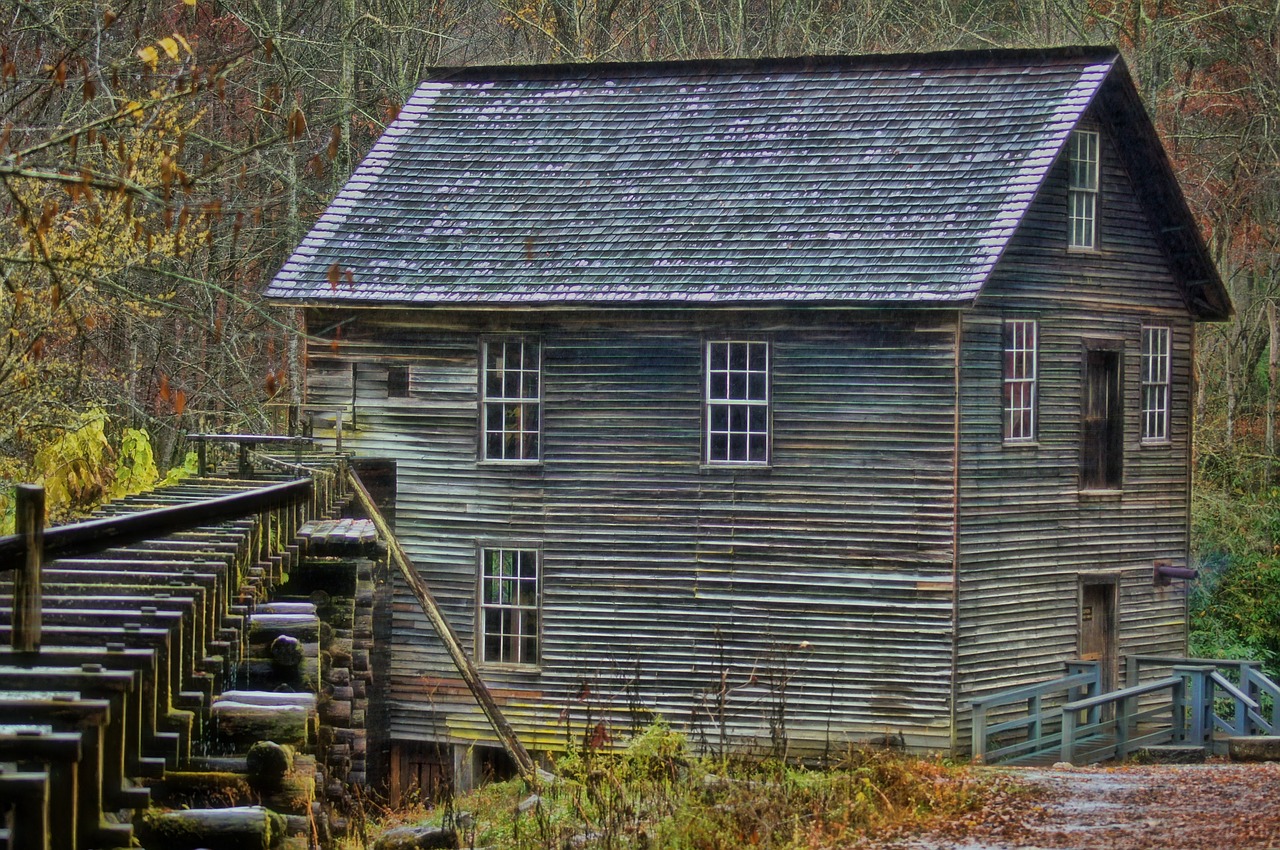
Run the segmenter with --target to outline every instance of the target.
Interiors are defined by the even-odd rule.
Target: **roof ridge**
[[[809,54],[796,56],[709,58],[643,61],[469,65],[428,68],[423,81],[474,81],[495,79],[598,78],[602,76],[696,75],[722,75],[726,73],[756,73],[899,68],[935,68],[976,64],[986,64],[994,67],[1012,64],[1078,61],[1082,64],[1113,62],[1121,56],[1114,46],[1065,45],[1039,48],[992,48],[936,51],[920,53],[903,52],[860,54]]]

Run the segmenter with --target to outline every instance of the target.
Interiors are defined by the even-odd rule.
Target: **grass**
[[[431,812],[387,813],[398,824],[414,822],[457,826],[463,847],[488,847],[497,850],[558,850],[563,847],[609,850],[729,850],[733,848],[833,848],[847,846],[862,835],[890,829],[897,833],[977,811],[996,779],[974,777],[967,769],[882,749],[852,749],[822,770],[773,760],[716,760],[691,754],[682,735],[658,723],[635,738],[625,750],[613,752],[583,750],[568,753],[556,764],[554,780],[535,790],[519,779],[487,785]],[[389,820],[371,824],[370,837],[393,825]]]

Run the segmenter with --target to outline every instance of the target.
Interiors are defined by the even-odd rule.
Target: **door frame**
[[[1104,613],[1109,620],[1104,629],[1105,645],[1098,659],[1102,693],[1119,688],[1119,670],[1120,574],[1112,572],[1082,573],[1078,575],[1076,596],[1077,642],[1077,656],[1084,660],[1084,645],[1086,614],[1086,587],[1105,588],[1107,605],[1110,610]],[[1096,616],[1096,612],[1090,611],[1090,616]]]

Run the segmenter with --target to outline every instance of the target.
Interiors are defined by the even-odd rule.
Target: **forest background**
[[[113,0],[0,0],[0,317],[0,532],[12,527],[12,484],[43,480],[56,520],[84,511],[102,500],[149,486],[186,456],[182,435],[192,430],[278,431],[301,396],[297,316],[262,304],[259,292],[431,66],[915,51],[1108,43],[1122,49],[1236,305],[1230,322],[1202,328],[1199,338],[1193,535],[1202,573],[1192,592],[1193,652],[1259,658],[1280,669],[1280,492],[1274,455],[1280,346],[1275,303],[1280,297],[1280,0]]]

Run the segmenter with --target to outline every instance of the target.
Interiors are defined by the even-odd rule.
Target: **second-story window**
[[[1096,131],[1077,131],[1072,134],[1069,145],[1069,237],[1068,244],[1069,248],[1093,250],[1097,248],[1097,219],[1099,186],[1100,136]]]
[[[712,341],[707,343],[706,360],[706,458],[709,463],[765,464],[769,459],[770,388],[769,383],[769,343],[761,341]]]
[[[483,345],[482,416],[482,449],[484,460],[533,461],[540,459],[541,371],[540,345],[534,339],[488,341]]]
[[[1170,384],[1171,366],[1170,331],[1169,327],[1150,326],[1142,328],[1142,346],[1141,359],[1142,381],[1142,441],[1149,443],[1168,442],[1170,435]]]
[[[1009,320],[1003,324],[1003,439],[1011,442],[1036,440],[1037,431],[1037,369],[1038,339],[1036,320]]]

